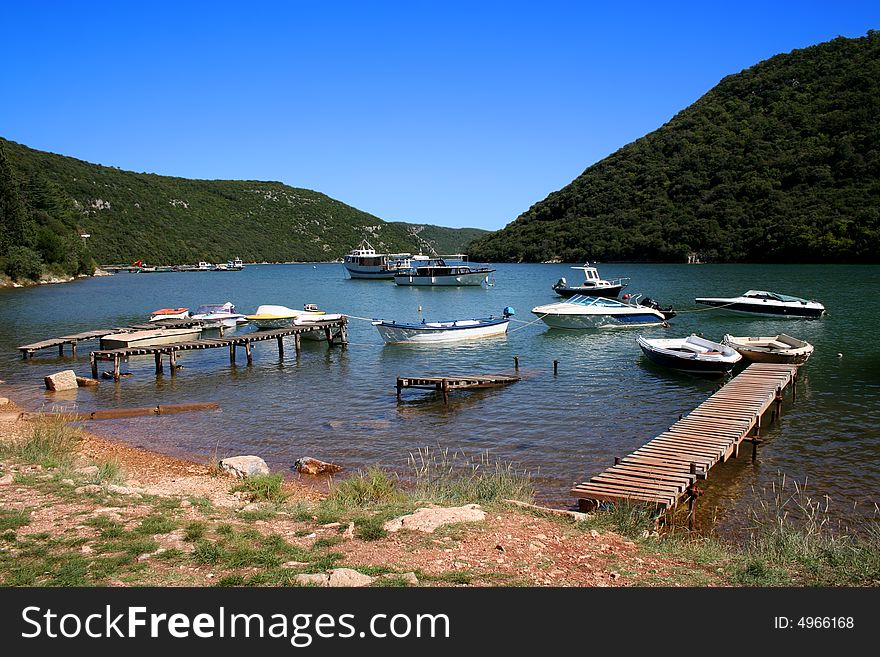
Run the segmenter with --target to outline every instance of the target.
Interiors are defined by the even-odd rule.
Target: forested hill
[[[68,271],[85,270],[91,257],[99,263],[130,263],[139,259],[150,265],[225,261],[238,256],[246,261],[326,261],[341,257],[366,237],[376,249],[398,252],[462,253],[471,240],[486,231],[384,221],[316,191],[290,187],[279,182],[195,180],[126,171],[32,149],[0,138],[0,262],[6,269],[20,261],[23,251],[31,264],[36,256],[45,264]],[[81,232],[91,235],[86,241],[79,238]],[[55,250],[43,248],[49,242]]]
[[[682,261],[694,251],[713,261],[790,262],[880,262],[880,33],[872,31],[857,40],[840,37],[823,44],[777,56],[725,79],[663,126],[590,167],[567,186],[537,203],[505,228],[473,242],[469,251],[472,258],[491,261],[616,260]]]

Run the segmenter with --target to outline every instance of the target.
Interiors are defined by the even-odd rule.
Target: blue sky
[[[237,2],[1,2],[0,136],[29,146],[124,169],[195,178],[276,180],[322,192],[384,219],[497,229],[613,151],[662,125],[725,77],[776,54],[842,36],[857,37],[880,27],[880,2],[514,2]]]

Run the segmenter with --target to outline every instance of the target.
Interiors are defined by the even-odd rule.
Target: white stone
[[[330,575],[327,586],[332,587],[361,587],[368,586],[373,582],[373,578],[351,569],[347,568],[337,568],[330,571]]]
[[[47,389],[51,391],[57,391],[77,389],[78,385],[75,372],[72,370],[65,370],[45,377],[44,381]]]
[[[261,474],[269,474],[270,471],[268,466],[263,459],[257,456],[248,455],[250,456],[237,456],[224,459],[219,462],[220,468],[238,478],[244,478],[250,476]]]
[[[419,508],[414,513],[390,520],[383,525],[384,529],[389,532],[396,532],[402,529],[432,533],[439,527],[443,525],[462,522],[479,522],[485,520],[487,514],[476,504],[471,504],[460,507],[442,508]]]

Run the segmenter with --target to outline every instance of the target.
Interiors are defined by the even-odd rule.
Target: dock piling
[[[518,355],[515,355],[514,358],[514,365],[515,371],[518,371],[519,369],[519,359]]]
[[[554,376],[558,375],[558,367],[559,361],[554,359],[553,364],[553,372]]]

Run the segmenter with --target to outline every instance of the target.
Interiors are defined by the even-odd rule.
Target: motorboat
[[[628,285],[629,278],[619,278],[611,280],[605,280],[600,278],[597,268],[587,263],[580,267],[571,267],[571,269],[584,271],[584,281],[579,285],[570,285],[563,276],[551,287],[557,294],[564,297],[570,297],[576,294],[616,298],[624,287]]]
[[[586,329],[665,325],[666,319],[662,311],[639,304],[635,297],[627,303],[606,297],[575,295],[565,301],[535,307],[530,311],[552,328],[571,329]]]
[[[395,284],[402,286],[478,286],[489,283],[489,275],[496,270],[481,266],[475,267],[466,264],[450,265],[442,258],[427,259],[418,264],[407,269],[400,271],[393,276]]]
[[[718,308],[730,312],[764,316],[802,318],[820,318],[825,312],[825,307],[817,301],[767,291],[749,290],[740,296],[729,298],[695,298],[696,303]]]
[[[766,337],[740,337],[727,334],[723,338],[722,343],[733,348],[749,361],[768,363],[781,363],[801,365],[807,361],[814,351],[813,345],[805,341],[783,334]]]
[[[690,373],[717,376],[726,375],[743,357],[732,347],[705,339],[694,334],[685,338],[671,338],[649,339],[639,336],[637,342],[647,358],[656,364]]]
[[[664,318],[668,320],[676,316],[676,311],[670,306],[663,308],[660,303],[649,297],[647,297],[640,299],[638,294],[635,298],[639,299],[638,302],[639,304],[656,310],[663,314]],[[629,301],[632,297],[628,293],[623,296],[624,301]]]
[[[501,335],[507,332],[509,325],[509,319],[514,313],[512,308],[506,307],[500,317],[491,316],[482,318],[428,322],[424,320],[420,323],[404,323],[382,320],[374,320],[373,323],[385,343],[440,343]]]
[[[409,268],[412,263],[410,254],[385,254],[377,253],[372,245],[364,239],[360,245],[344,256],[343,263],[351,279],[380,279],[391,280],[398,271]]]
[[[185,320],[190,318],[190,313],[188,308],[165,308],[151,311],[150,322],[156,322],[166,320]]]
[[[342,314],[332,313],[327,313],[317,310],[314,304],[306,304],[306,310],[294,318],[292,325],[296,327],[314,327],[314,330],[301,334],[302,339],[317,341],[323,341],[327,340],[325,328],[321,324],[340,320],[343,316]],[[312,310],[308,309],[308,306],[312,306]]]
[[[105,336],[100,339],[100,350],[153,346],[191,341],[200,338],[201,331],[200,327],[175,329],[166,328],[151,330],[145,330],[113,334]]]
[[[294,320],[302,316],[308,315],[315,316],[326,314],[322,311],[318,310],[314,304],[306,304],[303,310],[296,310],[285,306],[277,305],[259,305],[254,314],[245,316],[246,319],[257,326],[257,328],[262,330],[269,329],[288,328],[294,325]]]
[[[240,323],[244,323],[248,321],[244,314],[236,312],[235,307],[230,301],[222,304],[204,304],[199,306],[191,316],[191,319],[215,323],[221,325],[228,327],[233,327]]]

